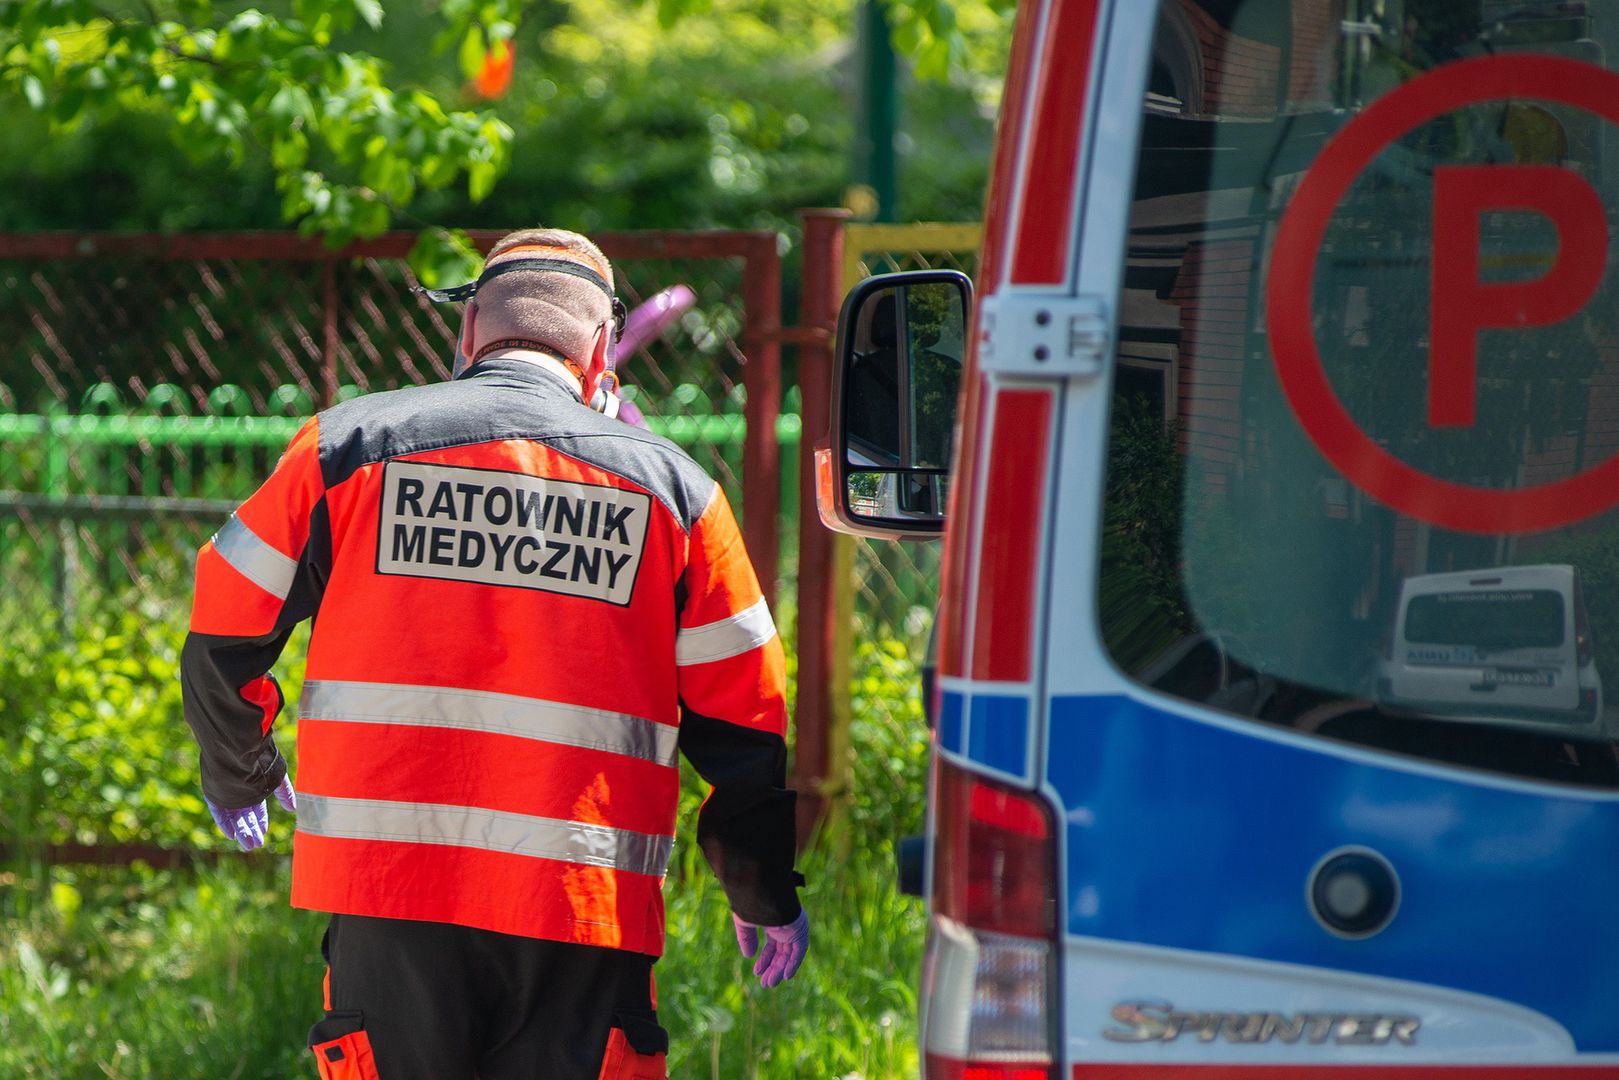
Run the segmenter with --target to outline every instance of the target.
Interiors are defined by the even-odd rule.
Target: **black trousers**
[[[611,1069],[609,1076],[640,1076],[662,1071],[649,1060],[667,1050],[667,1036],[657,1023],[652,996],[652,957],[619,950],[525,938],[448,924],[333,915],[321,948],[329,966],[329,1011],[309,1036],[324,1077],[352,1080],[599,1080],[611,1036],[620,1052],[650,1059],[639,1068]]]

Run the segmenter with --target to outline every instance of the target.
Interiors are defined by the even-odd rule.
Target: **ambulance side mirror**
[[[816,450],[818,508],[823,522],[836,531],[881,538],[926,539],[942,534],[971,292],[970,279],[957,271],[933,270],[871,276],[849,292],[839,318],[833,378],[829,445]]]

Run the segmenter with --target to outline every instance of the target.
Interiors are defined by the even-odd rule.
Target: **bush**
[[[200,794],[197,753],[182,715],[178,665],[185,632],[173,604],[159,604],[134,594],[121,603],[97,603],[98,618],[85,619],[70,638],[48,625],[12,625],[0,666],[0,788],[12,795],[2,809],[7,832],[27,852],[37,852],[44,844],[150,844],[164,847],[234,849],[214,828]],[[289,702],[296,702],[301,684],[305,633],[298,634],[277,670]],[[289,708],[277,725],[278,743],[291,758],[295,736],[295,709]],[[286,842],[291,827],[282,820],[279,838]]]

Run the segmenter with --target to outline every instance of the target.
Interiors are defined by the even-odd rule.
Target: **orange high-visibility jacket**
[[[333,407],[302,426],[269,479],[199,553],[192,623],[181,662],[186,717],[200,743],[204,793],[217,804],[238,808],[263,800],[286,773],[270,732],[282,695],[269,670],[297,622],[315,615],[298,723],[299,765],[292,904],[337,913],[446,922],[533,937],[661,954],[664,925],[661,888],[675,829],[679,749],[714,788],[699,817],[698,840],[740,917],[769,926],[797,918],[792,792],[785,789],[784,651],[723,491],[677,446],[590,411],[552,371],[513,358],[484,361],[455,381],[372,395]]]

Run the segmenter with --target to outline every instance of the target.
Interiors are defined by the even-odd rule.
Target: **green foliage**
[[[182,608],[131,592],[125,596],[85,598],[96,615],[85,618],[68,639],[52,623],[3,618],[10,647],[0,654],[0,792],[0,819],[8,836],[23,846],[25,859],[49,844],[152,844],[165,847],[233,849],[214,827],[200,795],[197,754],[182,716],[177,664],[184,635]],[[288,700],[295,703],[301,686],[304,633],[289,648],[278,675]],[[277,727],[278,745],[292,759],[296,717],[284,713]],[[290,840],[290,819],[272,814],[272,833],[283,846]]]
[[[854,656],[855,676],[851,684],[851,747],[853,786],[847,803],[849,838],[877,863],[885,860],[891,873],[896,840],[922,832],[930,732],[924,720],[921,675],[916,658],[927,629],[919,627],[914,644],[859,635]]]
[[[864,835],[847,857],[825,840],[799,860],[809,884],[801,893],[811,921],[811,951],[797,978],[773,990],[762,990],[736,946],[728,906],[717,882],[706,871],[677,881],[673,876],[667,889],[668,946],[657,973],[661,1020],[671,1033],[670,1076],[689,1080],[793,1080],[810,1075],[902,1079],[917,1075],[915,982],[919,976],[924,929],[923,904],[896,894],[894,862]],[[871,789],[857,794],[856,805],[883,794]],[[689,834],[691,818],[682,821]]]
[[[981,0],[975,3],[956,0],[883,0],[892,29],[893,42],[897,51],[913,58],[918,77],[942,82],[954,71],[982,72],[987,65],[997,72],[1004,63],[1004,55],[996,46],[1005,39],[991,29],[1015,10],[1016,0]]]
[[[56,129],[70,130],[86,120],[144,113],[164,116],[177,145],[196,162],[223,160],[236,167],[253,157],[270,161],[283,217],[338,244],[379,233],[423,190],[442,188],[464,175],[472,201],[484,198],[509,162],[510,128],[492,115],[449,110],[424,89],[389,86],[387,64],[366,52],[338,47],[334,39],[364,26],[375,32],[384,18],[380,0],[295,0],[286,16],[198,0],[167,0],[109,10],[84,0],[12,0],[0,9],[0,91],[47,115]]]
[[[243,857],[227,866],[179,875],[146,870],[52,869],[52,904],[0,924],[0,1044],[0,1074],[9,1078],[112,1077],[122,1080],[221,1080],[276,1080],[313,1074],[304,1039],[309,1025],[319,1018],[322,967],[318,947],[325,916],[288,908],[286,862]]]
[[[918,77],[942,81],[954,71],[975,68],[996,55],[993,46],[987,48],[981,32],[985,25],[1003,19],[1015,9],[1016,0],[881,0],[889,19],[895,50],[913,60]],[[659,24],[664,30],[695,14],[713,12],[716,0],[654,0]]]
[[[472,244],[466,233],[461,230],[431,230],[422,233],[409,255],[408,261],[421,284],[427,288],[450,287],[475,278],[482,268],[483,257]]]
[[[101,82],[109,53],[102,23],[76,24],[45,0],[25,0],[0,12],[51,10],[24,48],[19,31],[0,28],[0,58],[21,64],[0,75],[0,99],[27,103],[24,74],[38,85],[43,107],[0,111],[0,139],[16,152],[0,164],[0,228],[203,229],[263,228],[285,214],[336,239],[367,234],[391,221],[502,229],[539,222],[581,229],[740,227],[792,230],[798,206],[838,204],[847,185],[857,64],[850,50],[853,0],[696,0],[687,3],[453,0],[435,8],[391,4],[378,30],[353,13],[331,24],[327,46],[300,51],[271,31],[298,21],[204,3],[182,20],[174,0],[159,5],[187,58],[166,52],[113,72],[137,89],[85,91],[71,121],[58,118],[51,104],[70,82]],[[900,214],[914,219],[961,220],[978,217],[1010,25],[1004,11],[985,1],[895,5],[896,33],[930,56],[942,40],[956,63],[946,80],[901,80]],[[473,67],[495,41],[508,41],[516,56],[510,90],[478,112],[458,111]],[[412,265],[419,273],[455,261],[454,238],[433,229]],[[252,71],[238,70],[249,41],[263,52]],[[188,95],[198,82],[206,88],[208,117]],[[229,41],[229,61],[198,50]],[[53,47],[66,59],[59,70],[47,61]],[[337,0],[308,0],[301,15]]]

